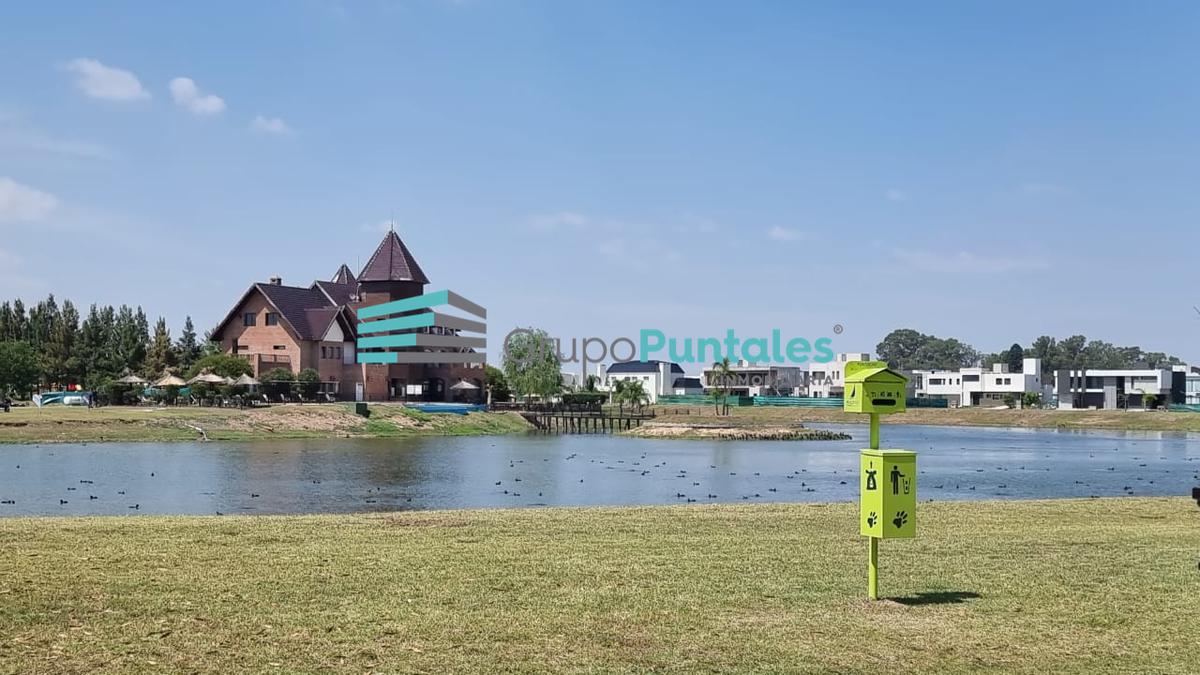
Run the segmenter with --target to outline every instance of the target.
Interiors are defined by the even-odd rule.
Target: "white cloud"
[[[545,230],[572,229],[582,229],[594,223],[588,216],[576,212],[568,211],[561,211],[553,213],[536,216],[530,219],[530,225],[536,229]]]
[[[58,138],[50,136],[35,128],[21,123],[19,115],[0,112],[0,151],[53,155],[68,157],[91,159],[110,159],[115,154],[105,146],[92,142]]]
[[[76,75],[76,85],[87,95],[94,98],[116,101],[130,101],[150,98],[150,94],[141,84],[137,77],[130,71],[107,66],[94,59],[84,58],[76,58],[63,67]]]
[[[252,121],[250,126],[252,130],[259,132],[278,135],[291,135],[295,131],[280,118],[276,117],[269,118],[258,114]]]
[[[885,191],[884,195],[887,200],[896,202],[905,201],[907,200],[908,196],[906,192],[897,188],[891,188]]]
[[[892,253],[894,257],[906,265],[922,272],[939,273],[972,273],[995,274],[1011,272],[1045,269],[1049,266],[1044,259],[1029,257],[1020,258],[983,256],[965,251],[947,253],[904,249],[894,249]]]
[[[57,198],[50,194],[22,184],[7,177],[0,177],[0,222],[34,221],[43,219],[57,207],[59,203]]]
[[[766,236],[770,239],[776,241],[797,241],[803,238],[803,233],[799,231],[779,226],[775,226],[768,230]]]
[[[170,81],[169,88],[175,103],[195,114],[200,116],[218,114],[224,110],[226,105],[222,98],[213,94],[202,94],[194,81],[186,77],[177,77]]]

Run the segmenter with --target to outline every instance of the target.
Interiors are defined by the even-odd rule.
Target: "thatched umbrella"
[[[116,383],[134,385],[145,385],[149,381],[136,375],[131,374],[115,381]]]
[[[259,386],[261,383],[257,380],[249,375],[243,374],[233,382],[233,385],[238,386]]]
[[[201,373],[191,379],[186,383],[191,384],[195,384],[200,383],[221,385],[226,384],[226,378],[212,373]]]
[[[461,380],[454,385],[449,388],[455,390],[476,390],[480,388],[478,386],[465,380]]]
[[[187,382],[177,376],[168,374],[154,383],[154,387],[182,387],[187,385]]]

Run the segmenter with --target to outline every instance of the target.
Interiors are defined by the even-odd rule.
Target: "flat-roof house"
[[[1172,368],[1146,368],[1142,369],[1106,369],[1060,370],[1056,372],[1055,388],[1060,409],[1110,409],[1143,408],[1145,394],[1154,395],[1156,405],[1173,403],[1173,391],[1176,375]],[[1184,382],[1187,376],[1185,371],[1179,379]]]
[[[339,399],[376,401],[409,399],[441,401],[453,398],[452,386],[463,379],[479,388],[460,390],[478,395],[484,388],[484,370],[480,363],[410,363],[392,364],[356,363],[355,353],[357,319],[354,311],[361,307],[422,295],[429,280],[407,247],[393,231],[388,233],[357,276],[343,263],[328,281],[315,281],[306,286],[286,286],[279,277],[251,284],[211,334],[228,353],[248,360],[255,376],[280,368],[296,373],[309,367],[319,373],[323,391]],[[428,330],[447,330],[434,326]]]
[[[1024,393],[1036,393],[1047,399],[1051,392],[1041,375],[1042,361],[1036,358],[1025,358],[1022,363],[1022,372],[1011,372],[1007,364],[997,363],[990,369],[972,367],[955,370],[913,370],[912,377],[916,398],[938,398],[947,400],[951,406],[968,407],[972,406],[999,407],[1006,405],[1005,399],[1011,397],[1020,402]]]
[[[704,381],[709,388],[723,386],[733,396],[802,396],[806,389],[807,372],[802,367],[747,363],[743,359],[729,366],[728,382],[722,382],[721,377],[713,367],[704,369]]]

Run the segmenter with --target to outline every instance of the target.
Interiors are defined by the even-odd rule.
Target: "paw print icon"
[[[878,520],[878,516],[876,512],[872,511],[869,515],[866,522],[869,528],[873,528]]]
[[[893,525],[898,529],[903,527],[907,523],[908,519],[908,514],[904,511],[899,511],[896,516],[892,521]]]

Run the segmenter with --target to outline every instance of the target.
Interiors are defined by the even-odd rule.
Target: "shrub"
[[[562,395],[562,402],[565,404],[571,404],[575,405],[582,404],[601,404],[607,401],[608,395],[602,392],[578,392],[574,393],[567,393]]]
[[[295,382],[295,376],[290,370],[280,368],[269,371],[260,378],[262,392],[273,400],[278,400],[281,395],[287,396],[291,393],[293,383]]]
[[[309,368],[300,371],[295,378],[294,387],[294,391],[305,400],[311,401],[316,399],[320,386],[320,377],[316,370]]]

